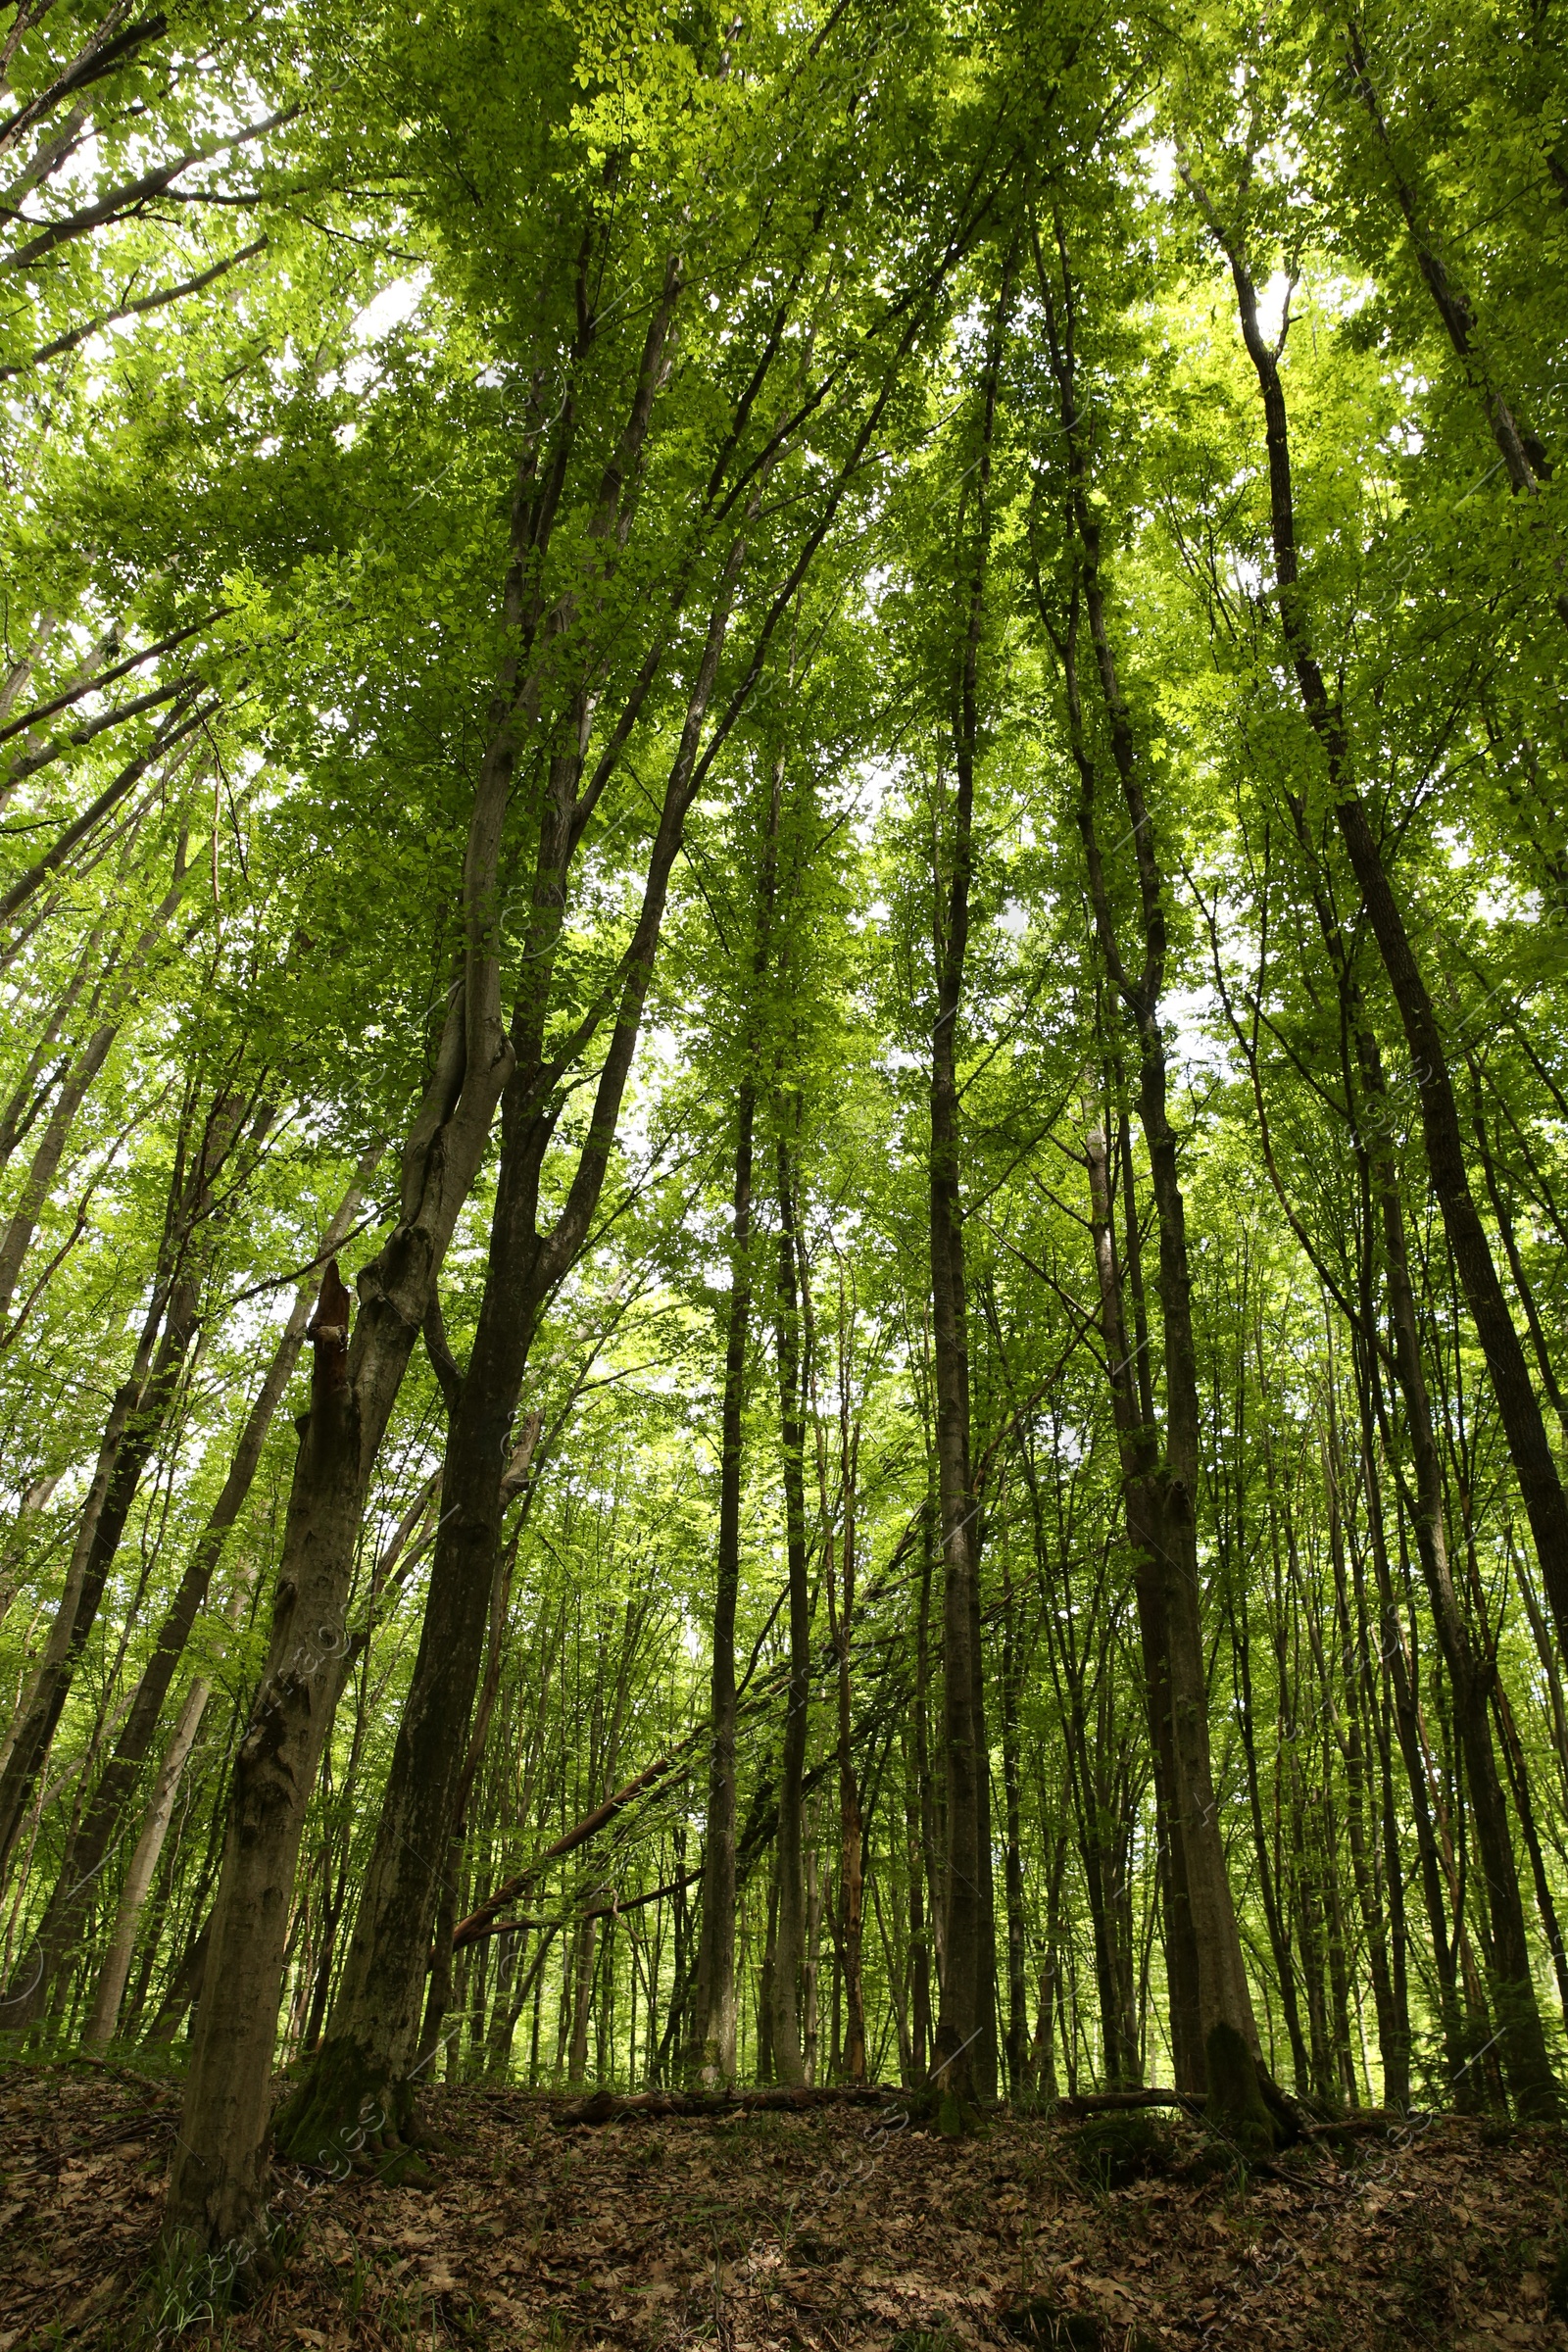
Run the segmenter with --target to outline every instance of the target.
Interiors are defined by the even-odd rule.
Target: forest
[[[439,2181],[443,2099],[738,2113],[766,2087],[842,2114],[886,2085],[955,2163],[996,2116],[1185,2114],[1262,2179],[1312,2132],[1418,2114],[1550,2136],[1568,2096],[1568,75],[1554,0],[1230,0],[1108,11],[1093,0],[4,0],[0,24],[0,2041],[6,2082],[150,2082],[171,2108],[159,2261],[220,2293],[268,2243],[277,2180]]]

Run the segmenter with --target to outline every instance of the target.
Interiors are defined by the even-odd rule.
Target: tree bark
[[[736,1698],[734,1638],[739,1584],[745,1382],[752,1300],[753,1164],[757,1089],[757,1023],[770,956],[783,777],[782,760],[772,771],[757,881],[750,975],[753,998],[743,1071],[736,1099],[736,1130],[731,1217],[731,1273],[721,1411],[720,1481],[710,1705],[710,1762],[701,1928],[697,1962],[695,2070],[704,2088],[723,2089],[735,2080],[737,2000],[735,1981],[736,1826]]]
[[[1533,432],[1521,424],[1490,374],[1474,344],[1475,311],[1467,294],[1454,283],[1421,221],[1416,193],[1406,170],[1400,164],[1371,71],[1360,26],[1352,17],[1347,21],[1347,49],[1351,70],[1391,177],[1420,272],[1452,347],[1481,401],[1489,428],[1501,459],[1513,494],[1537,494],[1551,472],[1546,453]],[[1559,618],[1568,623],[1568,596],[1560,592],[1555,601]]]
[[[475,1339],[453,1410],[443,1491],[462,1499],[442,1518],[417,1654],[343,1978],[324,2040],[309,2073],[277,2121],[277,2146],[316,2162],[318,2150],[370,2110],[384,2139],[406,2138],[414,2123],[413,2071],[419,2047],[429,1936],[442,1855],[449,1849],[505,1507],[505,1450],[541,1309],[584,1245],[610,1162],[687,809],[706,769],[698,754],[747,544],[738,536],[723,566],[649,860],[637,924],[619,968],[615,1021],[597,1085],[592,1121],[560,1215],[541,1233],[538,1218],[543,1164],[560,1113],[555,1092],[565,1070],[546,1048],[554,962],[564,919],[567,864],[587,819],[580,749],[552,758],[523,964],[530,992],[514,1015],[515,1071],[502,1102],[503,1141],[489,1257]],[[640,446],[659,385],[679,284],[673,275],[646,335],[633,409]],[[613,523],[620,472],[608,469],[599,502]],[[587,1049],[598,1020],[581,1024],[574,1053]],[[576,703],[586,741],[585,689]]]
[[[726,2090],[735,2079],[737,2011],[735,1978],[736,1816],[736,1717],[735,1624],[739,1579],[744,1389],[751,1308],[752,1175],[756,1090],[749,1073],[739,1088],[732,1199],[731,1274],[721,1415],[720,1485],[710,1705],[710,1750],[701,1929],[698,1953],[695,2071],[704,2089]]]
[[[315,1291],[314,1275],[302,1282],[263,1384],[246,1416],[224,1483],[194,1549],[141,1677],[112,1755],[74,1837],[68,1840],[54,1889],[18,1977],[35,1987],[24,2003],[7,2016],[16,2029],[30,2023],[47,2008],[56,1970],[80,1932],[96,1878],[156,1736],[164,1704],[228,1536],[247,1500],[274,1415],[297,1362]],[[378,1144],[363,1160],[353,1185],[327,1227],[318,1256],[333,1255],[358,1214],[362,1185],[368,1182],[382,1149]]]
[[[941,2003],[934,2043],[933,2081],[947,2103],[996,2095],[994,1910],[989,1825],[989,1761],[980,1640],[978,1500],[972,1478],[957,1045],[970,919],[975,767],[979,744],[978,689],[990,526],[989,494],[1006,287],[994,312],[980,391],[975,539],[962,643],[957,650],[951,730],[955,780],[944,891],[939,847],[933,868],[935,1012],[931,1039],[929,1201],[936,1467],[943,1565],[944,1758],[946,1767],[947,1838]]]
[[[334,1668],[348,1644],[344,1619],[363,1505],[394,1403],[460,1211],[473,1182],[514,1058],[499,1013],[497,883],[502,832],[515,756],[516,658],[508,655],[469,820],[464,870],[464,974],[452,993],[431,1074],[403,1151],[400,1212],[391,1236],[359,1278],[360,1310],[350,1331],[351,1300],[331,1263],[308,1336],[314,1344],[313,1386],[289,1499],[268,1662],[234,1764],[222,1869],[211,1931],[210,1991],[200,2005],[163,2232],[172,2259],[192,2259],[225,2246],[254,2247],[262,2227],[270,2088],[291,1891],[305,1816],[339,1682]],[[514,502],[506,610],[514,633],[521,616],[528,515],[525,470]]]
[[[841,2079],[856,2084],[865,2080],[866,2036],[863,1974],[864,1826],[852,1743],[851,1640],[856,1596],[858,1426],[852,1426],[849,1409],[847,1319],[841,1298],[839,1353],[841,1459],[842,1589],[837,1592],[832,1534],[823,1480],[824,1570],[836,1669],[836,1760],[839,1793],[840,1837],[836,1947],[845,1999],[845,2029],[838,2061]]]
[[[804,1480],[804,1419],[794,1175],[788,1145],[781,1131],[777,1153],[779,1222],[776,1304],[776,1335],[789,1614],[789,1676],[780,1771],[778,1844],[779,1900],[772,1988],[771,2045],[775,2070],[783,2084],[801,2084],[807,2080],[800,2001],[806,1954],[806,1896],[804,1873],[804,1786],[810,1700],[810,1642]]]
[[[1027,2005],[1022,1823],[1019,1703],[1022,1676],[1020,1634],[1010,1574],[1004,1565],[1004,1643],[1001,1722],[1005,1821],[1004,1873],[1007,1963],[1006,2078],[1009,2097],[1016,2102],[1023,2093],[1028,2064],[1029,2032]]]
[[[177,1155],[153,1293],[132,1370],[113,1400],[67,1579],[43,1657],[12,1735],[0,1779],[0,1873],[10,1854],[34,1785],[48,1753],[145,1470],[162,1439],[197,1327],[200,1285],[186,1263],[195,1232],[212,1211],[212,1189],[234,1139],[242,1105],[225,1096],[214,1103],[190,1164]]]
[[[1243,242],[1221,220],[1206,192],[1182,168],[1209,228],[1231,266],[1245,342],[1260,386],[1269,466],[1272,541],[1283,637],[1305,715],[1323,754],[1334,802],[1334,815],[1406,1036],[1429,1174],[1487,1366],[1561,1644],[1568,1651],[1568,1504],[1521,1343],[1513,1323],[1468,1180],[1456,1101],[1440,1022],[1356,783],[1348,734],[1340,703],[1331,696],[1315,651],[1299,573],[1287,411],[1278,358],[1261,331],[1255,291]]]
[[[1190,1891],[1172,1704],[1168,1594],[1160,1552],[1149,1528],[1150,1494],[1158,1470],[1157,1437],[1134,1369],[1148,1358],[1147,1344],[1135,1350],[1129,1343],[1120,1261],[1116,1250],[1109,1155],[1103,1131],[1091,1128],[1084,1141],[1090,1195],[1090,1231],[1101,1302],[1101,1322],[1121,1461],[1123,1503],[1129,1543],[1135,1554],[1134,1579],[1155,1790],[1160,1883],[1165,1931],[1168,2010],[1173,2065],[1180,2087],[1196,2093],[1204,2087],[1199,1949]],[[1136,1205],[1129,1196],[1124,1205],[1130,1239],[1136,1231]],[[1130,1163],[1123,1153],[1123,1186],[1130,1184]]]
[[[1212,1773],[1197,1532],[1200,1426],[1185,1205],[1168,1104],[1168,1061],[1160,1016],[1167,950],[1165,888],[1141,776],[1132,716],[1123,696],[1107,623],[1085,417],[1080,407],[1075,285],[1058,222],[1059,278],[1054,281],[1037,245],[1036,264],[1066,456],[1062,503],[1073,554],[1074,578],[1065,629],[1051,627],[1063,667],[1070,743],[1080,781],[1078,811],[1095,931],[1107,975],[1136,1031],[1140,1054],[1138,1098],[1156,1213],[1165,1390],[1164,1452],[1133,1478],[1129,1492],[1129,1540],[1148,1562],[1149,1633],[1161,1646],[1171,1728],[1173,1818],[1172,1882],[1183,1872],[1198,1965],[1197,2007],[1208,2094],[1240,2145],[1269,2148],[1276,2138],[1275,2093],[1263,2066],[1219,1822]],[[1102,716],[1133,847],[1142,962],[1136,976],[1122,958],[1098,829],[1098,760],[1082,704],[1077,662],[1082,615],[1087,615]]]

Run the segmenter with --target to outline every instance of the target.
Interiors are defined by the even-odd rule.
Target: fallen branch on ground
[[[1204,2094],[1190,2094],[1167,2088],[1151,2087],[1129,2090],[1068,2096],[1059,2101],[1059,2111],[1075,2119],[1106,2113],[1162,2107],[1174,2107],[1200,2118],[1205,2104]]]
[[[1311,2140],[1390,2132],[1425,2119],[1396,2110],[1375,2109],[1356,2111],[1341,2118],[1302,2124],[1302,2137]]]
[[[781,2086],[726,2093],[696,2093],[653,2091],[622,2095],[600,2090],[563,2110],[554,2120],[557,2129],[639,2119],[654,2120],[678,2117],[708,2118],[750,2111],[797,2111],[833,2104],[878,2107],[904,2094],[883,2086],[831,2085],[827,2086]]]

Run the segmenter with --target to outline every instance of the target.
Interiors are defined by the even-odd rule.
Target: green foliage
[[[1555,1443],[1565,1432],[1563,73],[1551,12],[1214,7],[1179,24],[1095,22],[1066,4],[756,10],[172,8],[76,94],[49,95],[83,46],[119,24],[103,7],[15,12],[0,319],[0,1682],[19,1708],[67,1588],[115,1396],[179,1261],[198,1323],[10,1865],[7,1969],[14,1973],[234,1457],[299,1286],[358,1170],[362,1200],[339,1255],[351,1288],[400,1213],[398,1157],[464,956],[460,892],[474,780],[504,738],[514,778],[494,913],[518,1030],[550,936],[543,1214],[560,1210],[588,1136],[608,1026],[720,573],[746,538],[631,1084],[587,1245],[547,1301],[515,1428],[539,1417],[498,1581],[487,1735],[474,1760],[457,1915],[531,1871],[516,1916],[533,1924],[460,1947],[452,2010],[431,2059],[449,2079],[677,2076],[695,1945],[728,1308],[748,1282],[738,1652],[742,2074],[765,2067],[786,1613],[779,1340],[803,1353],[811,1603],[811,1987],[822,2080],[841,2045],[845,1973],[839,1703],[864,1835],[870,2068],[928,2076],[943,1896],[942,1566],[931,1539],[930,1044],[968,587],[982,543],[970,941],[956,1034],[999,1951],[1014,2098],[1171,2079],[1167,1918],[1137,1552],[1107,1375],[1086,1163],[1102,1132],[1139,1415],[1157,1439],[1169,1416],[1150,1159],[1137,1122],[1142,1042],[1106,973],[1081,818],[1086,764],[1110,778],[1119,756],[1087,616],[1084,524],[1164,892],[1163,1023],[1184,1190],[1200,1403],[1195,1497],[1215,1781],[1255,2008],[1273,2072],[1324,2106],[1397,2082],[1398,1999],[1435,2099],[1488,2103],[1512,2003],[1561,2007],[1567,1808],[1561,1652],[1487,1372],[1429,1187],[1421,1088],[1337,830],[1281,630],[1268,449],[1231,275],[1192,187],[1247,242],[1288,405],[1301,594],[1446,1038],[1469,1177]],[[79,2035],[160,1759],[198,1685],[211,1688],[139,1919],[122,2043],[182,2028],[226,1788],[267,1642],[306,1374],[292,1374],[199,1610],[43,2039]],[[320,2034],[418,1645],[446,1402],[416,1355],[373,1482],[302,1855],[280,2049]],[[1408,1234],[1422,1375],[1434,1408],[1451,1588],[1497,1690],[1482,1706],[1506,1784],[1534,1976],[1495,1978],[1450,1671],[1412,1511],[1415,1432],[1392,1332],[1389,1168]],[[530,896],[552,757],[613,751],[559,907]],[[649,320],[673,271],[678,322],[608,559],[604,515]],[[440,1280],[452,1355],[466,1364],[485,1280],[493,1163],[464,1212]],[[1075,2160],[1111,2186],[1166,2161],[1162,2127],[1107,2117],[1075,2135]],[[1136,829],[1103,826],[1103,888],[1126,961],[1148,914]],[[1228,2138],[1265,2156],[1275,2143],[1250,2062],[1208,2036]],[[221,1180],[178,1243],[170,1216],[220,1104],[244,1106]],[[583,1847],[546,1855],[657,1757],[672,1768]],[[753,1242],[731,1248],[734,1142],[754,1108]],[[544,554],[513,542],[518,486],[556,484]],[[786,1178],[805,1290],[793,1331],[776,1288]],[[1532,483],[1511,492],[1495,435],[1500,401],[1534,450]],[[1434,256],[1471,321],[1462,351],[1433,297]],[[988,335],[997,412],[979,496]]]
[[[1169,2171],[1174,2154],[1172,2135],[1167,2126],[1148,2110],[1111,2111],[1091,2118],[1074,2128],[1070,2137],[1070,2158],[1085,2181],[1108,2190]]]

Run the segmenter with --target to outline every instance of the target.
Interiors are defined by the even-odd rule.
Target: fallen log
[[[1307,2123],[1301,2127],[1304,2139],[1315,2140],[1387,2132],[1419,2122],[1431,2121],[1412,2112],[1378,2109],[1355,2111],[1341,2118]]]
[[[829,2085],[825,2086],[779,2086],[730,2092],[647,2091],[634,2094],[615,2094],[602,2089],[564,2108],[553,2119],[557,2129],[604,2125],[624,2120],[659,2120],[670,2118],[712,2118],[737,2113],[762,2111],[801,2111],[824,2106],[880,2107],[904,2094],[887,2086]]]
[[[1204,2093],[1190,2094],[1167,2088],[1151,2087],[1131,2090],[1085,2094],[1065,2097],[1058,2102],[1059,2112],[1079,2120],[1099,2114],[1172,2106],[1200,2117],[1205,2104]]]

